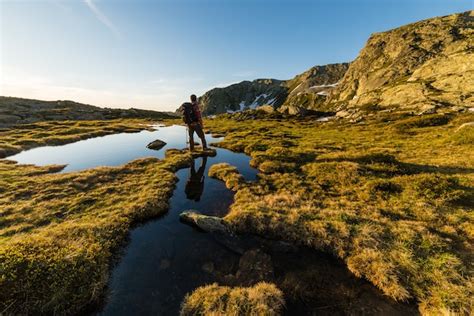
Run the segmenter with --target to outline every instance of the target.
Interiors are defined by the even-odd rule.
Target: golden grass
[[[215,164],[211,166],[208,173],[209,177],[215,178],[221,180],[225,182],[227,188],[235,191],[239,189],[244,183],[245,185],[245,180],[243,176],[239,173],[236,167],[232,166],[227,163],[218,163],[220,164]]]
[[[445,118],[441,116],[417,117],[374,117],[361,124],[351,124],[344,120],[324,123],[308,120],[253,120],[235,121],[228,114],[204,123],[214,133],[226,133],[225,140],[218,145],[232,150],[245,152],[252,157],[251,164],[262,171],[257,182],[239,188],[230,212],[225,219],[240,233],[254,233],[295,242],[331,252],[343,259],[354,274],[369,280],[387,295],[397,300],[416,299],[421,312],[426,315],[445,313],[470,314],[474,309],[473,255],[474,229],[474,155],[473,130],[469,127],[458,129],[464,123],[474,121],[474,114],[460,114]]]
[[[280,315],[284,306],[284,302],[283,293],[273,284],[261,282],[251,287],[234,287],[220,286],[215,283],[207,286],[200,287],[190,294],[186,296],[182,304],[181,315],[247,315],[264,316]]]
[[[163,160],[151,158],[135,160],[121,167],[102,167],[79,172],[63,174],[51,173],[62,168],[59,166],[38,167],[29,165],[19,165],[7,160],[0,160],[0,314],[72,314],[78,312],[90,303],[97,301],[107,283],[110,261],[115,250],[124,240],[132,224],[162,214],[168,210],[168,200],[172,193],[176,179],[174,172],[179,168],[190,164],[190,153],[172,152]]]

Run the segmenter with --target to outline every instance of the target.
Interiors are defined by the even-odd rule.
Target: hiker
[[[190,95],[191,103],[187,102],[183,103],[181,107],[181,110],[183,114],[183,119],[185,123],[188,127],[189,138],[189,142],[190,150],[193,151],[194,149],[194,141],[193,136],[195,131],[201,140],[203,150],[207,150],[207,145],[205,137],[203,130],[203,125],[201,112],[199,106],[196,95]]]
[[[203,192],[204,188],[204,174],[206,166],[207,160],[207,156],[202,157],[201,166],[196,173],[194,158],[191,165],[189,178],[186,184],[185,188],[185,192],[187,199],[193,200],[197,202],[199,201]]]

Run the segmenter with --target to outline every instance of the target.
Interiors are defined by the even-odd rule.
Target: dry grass
[[[163,160],[151,158],[135,160],[121,167],[102,167],[79,172],[63,174],[51,173],[62,168],[59,166],[36,167],[29,165],[17,165],[7,160],[0,160],[0,314],[75,314],[90,303],[97,301],[107,282],[110,262],[115,249],[124,241],[130,227],[134,223],[162,214],[168,210],[168,200],[172,193],[176,179],[174,172],[179,168],[190,164],[190,153],[171,153]]]
[[[208,173],[209,177],[215,178],[221,180],[225,182],[227,188],[236,191],[245,184],[245,180],[243,176],[239,173],[236,167],[232,166],[227,163],[218,163],[220,164],[215,164],[211,166]]]
[[[343,120],[326,123],[304,120],[250,120],[237,122],[227,116],[207,121],[206,125],[214,133],[223,133],[227,136],[220,146],[249,154],[252,158],[252,164],[263,172],[257,182],[238,188],[230,213],[225,217],[235,229],[243,233],[253,233],[292,241],[328,251],[343,259],[353,273],[369,280],[387,295],[397,300],[416,299],[423,314],[457,313],[462,314],[472,313],[474,304],[473,262],[474,222],[474,157],[473,130],[469,128],[457,129],[464,123],[474,121],[474,114],[460,114],[447,119],[438,116],[405,118],[375,117],[362,124],[351,124]]]
[[[250,287],[234,287],[220,286],[216,284],[201,287],[197,289],[185,298],[182,304],[181,315],[269,315],[280,315],[284,306],[284,302],[283,293],[273,284],[262,282]]]

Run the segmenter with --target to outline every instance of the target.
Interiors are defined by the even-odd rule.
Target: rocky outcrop
[[[32,123],[42,121],[49,121],[53,120],[57,121],[68,120],[97,120],[127,118],[140,118],[161,119],[174,117],[171,114],[155,111],[136,109],[117,109],[103,108],[71,101],[46,101],[0,96],[0,127],[7,127],[15,124]]]
[[[155,150],[159,150],[165,146],[166,144],[167,143],[161,140],[158,139],[148,144],[147,147],[149,149]]]
[[[431,113],[441,108],[474,106],[474,10],[463,13],[434,18],[418,22],[385,32],[373,34],[354,62],[350,66],[337,88],[330,95],[328,105],[335,109],[348,108],[355,108],[373,110],[391,108],[414,111],[420,113]]]
[[[223,219],[218,217],[213,216],[209,216],[201,214],[195,211],[189,210],[191,211],[185,211],[180,214],[180,220],[186,223],[196,227],[206,232],[215,233],[219,233],[230,234],[231,230]]]

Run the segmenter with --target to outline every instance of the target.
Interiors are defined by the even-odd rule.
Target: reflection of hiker
[[[189,178],[186,184],[185,189],[185,194],[188,199],[193,200],[197,202],[199,201],[204,189],[204,173],[207,161],[207,157],[202,157],[201,165],[198,171],[196,173],[194,159],[191,165]]]
[[[201,113],[197,99],[196,95],[191,95],[191,103],[187,102],[182,104],[181,109],[183,116],[184,123],[188,125],[189,141],[190,150],[193,151],[194,149],[194,141],[193,136],[195,131],[201,140],[203,149],[207,149],[207,145],[205,137],[203,130],[203,125]]]

